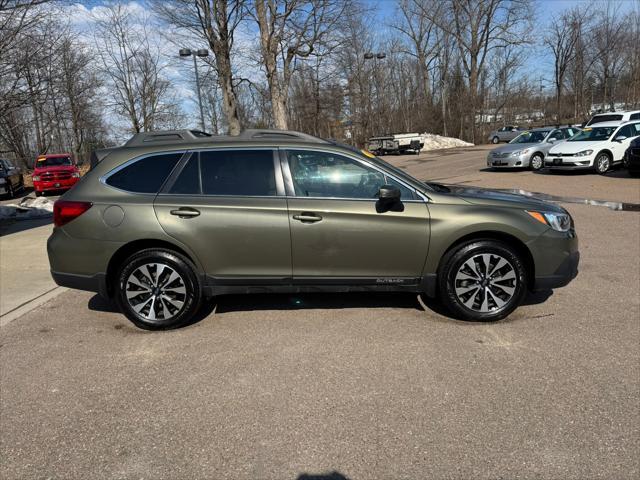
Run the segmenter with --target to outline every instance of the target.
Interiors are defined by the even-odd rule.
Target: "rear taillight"
[[[92,202],[82,202],[58,200],[54,204],[53,215],[54,213],[54,224],[56,227],[60,227],[75,219],[87,211],[92,206]]]

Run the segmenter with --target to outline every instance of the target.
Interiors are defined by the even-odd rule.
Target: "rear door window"
[[[118,189],[134,193],[154,194],[158,192],[163,184],[182,156],[182,152],[178,153],[163,154],[148,156],[133,162],[129,164],[109,175],[105,181],[106,184]]]
[[[635,113],[630,116],[630,120],[640,120],[640,113]]]
[[[236,196],[273,196],[277,195],[276,188],[274,154],[274,150],[213,150],[200,153],[200,170],[202,194],[207,195]]]

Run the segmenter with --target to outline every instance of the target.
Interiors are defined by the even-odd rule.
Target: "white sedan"
[[[551,148],[545,159],[545,167],[551,169],[575,170],[580,169],[593,169],[600,174],[604,174],[617,164],[622,163],[625,152],[633,138],[640,136],[640,121],[630,121],[626,122],[607,122],[588,127],[578,134],[565,142]]]

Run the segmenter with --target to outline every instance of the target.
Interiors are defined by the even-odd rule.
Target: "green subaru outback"
[[[235,293],[391,291],[415,292],[439,298],[456,318],[490,322],[508,316],[523,300],[528,291],[566,286],[577,274],[578,242],[571,216],[560,206],[521,196],[479,189],[454,189],[420,181],[366,152],[296,132],[250,129],[235,137],[213,137],[201,132],[185,130],[136,134],[122,147],[94,152],[91,171],[54,205],[54,230],[47,243],[52,276],[59,285],[97,292],[114,301],[136,326],[147,329],[169,329],[189,322],[205,297]]]

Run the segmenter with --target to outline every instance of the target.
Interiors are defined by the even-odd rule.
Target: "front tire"
[[[127,318],[139,328],[149,330],[165,330],[183,326],[191,320],[198,310],[202,299],[201,286],[193,264],[184,256],[176,252],[163,249],[146,249],[132,255],[124,261],[117,277],[115,297],[118,305]]]
[[[495,321],[505,318],[521,304],[527,291],[527,280],[526,269],[520,256],[506,244],[495,240],[476,240],[459,246],[449,251],[443,258],[438,276],[439,292],[441,301],[455,317],[465,320],[476,321]]]
[[[604,175],[610,170],[612,162],[611,161],[611,157],[606,153],[600,153],[597,157],[595,161],[595,165],[594,166],[597,173],[601,175]]]
[[[541,170],[544,166],[544,158],[541,153],[536,153],[531,157],[530,162],[530,167],[532,171],[537,171]]]

